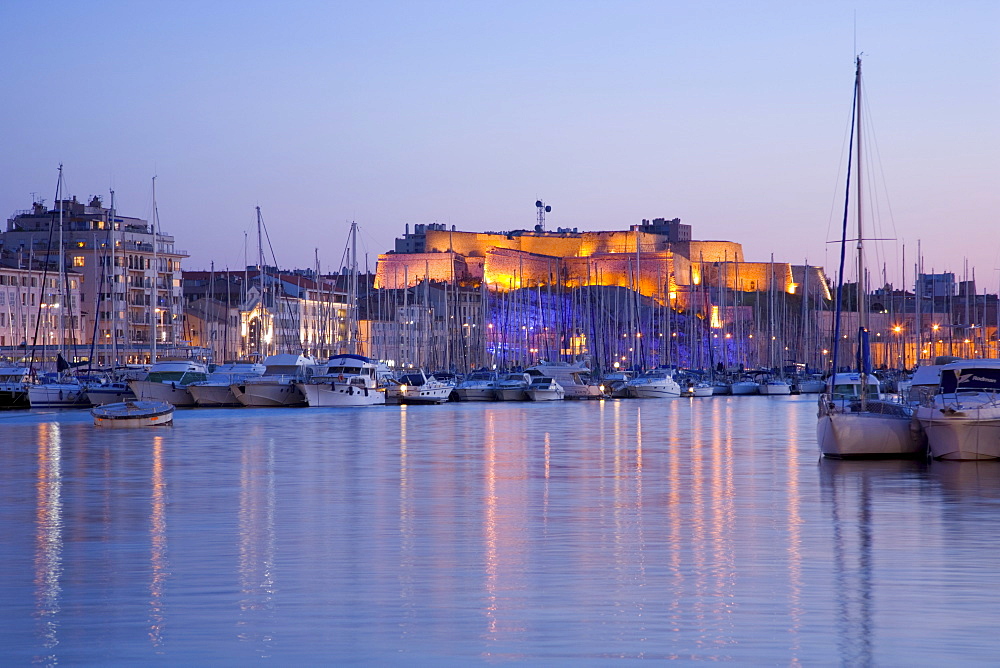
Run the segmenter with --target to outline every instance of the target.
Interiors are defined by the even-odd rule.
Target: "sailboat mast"
[[[865,300],[867,293],[864,277],[863,219],[863,196],[862,173],[863,156],[862,149],[862,97],[861,74],[861,60],[858,56],[856,68],[856,82],[857,92],[856,103],[857,107],[856,122],[856,131],[857,135],[856,144],[857,157],[855,170],[856,185],[857,249],[858,292],[859,326],[867,331],[869,324]]]
[[[156,363],[156,354],[159,316],[157,304],[158,300],[157,287],[158,268],[157,265],[158,260],[157,255],[157,219],[158,215],[157,210],[155,184],[155,175],[152,179],[152,260],[153,276],[151,282],[151,289],[150,310],[152,318],[151,329],[150,364]]]
[[[351,272],[349,280],[349,288],[348,311],[350,318],[348,330],[349,344],[348,348],[351,354],[357,354],[357,316],[358,280],[357,253],[356,243],[357,229],[356,221],[352,221],[351,228]]]
[[[61,295],[58,314],[58,335],[59,353],[65,353],[65,314],[68,307],[69,299],[68,291],[66,288],[65,255],[63,234],[64,230],[63,215],[64,208],[63,203],[64,196],[62,191],[63,183],[63,165],[60,164],[58,170],[57,196],[58,204],[58,278]]]

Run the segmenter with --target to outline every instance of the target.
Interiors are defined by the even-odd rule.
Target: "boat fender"
[[[59,390],[58,395],[58,397],[60,401],[63,400],[63,391],[61,390]]]
[[[353,396],[354,392],[354,390],[353,386],[350,386],[348,389],[348,394],[352,396]]]
[[[174,390],[176,390],[176,384],[175,382],[171,382],[171,388]]]
[[[369,396],[368,390],[367,386],[365,389],[364,387],[364,395],[365,397]]]

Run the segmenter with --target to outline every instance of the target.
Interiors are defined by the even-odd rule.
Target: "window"
[[[81,256],[74,256],[72,259],[72,267],[81,267],[85,266],[85,257]]]

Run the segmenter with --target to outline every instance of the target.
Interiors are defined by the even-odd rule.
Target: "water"
[[[1000,463],[836,462],[817,458],[814,398],[805,396],[487,404],[345,409],[233,409],[177,411],[174,426],[130,431],[98,431],[85,412],[0,414],[0,653],[8,664],[239,664],[265,662],[459,665],[515,662],[605,665],[617,657],[748,664],[895,665],[992,664],[1000,650],[995,592],[1000,588]]]

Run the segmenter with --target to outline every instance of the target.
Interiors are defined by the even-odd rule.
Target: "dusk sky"
[[[408,224],[440,222],[467,231],[530,229],[535,223],[537,198],[552,206],[547,228],[624,229],[649,217],[681,218],[698,238],[742,242],[747,259],[818,263],[834,273],[843,195],[843,172],[856,50],[862,52],[877,194],[871,235],[890,239],[872,259],[897,280],[905,243],[908,284],[920,240],[927,272],[975,267],[980,292],[1000,283],[1000,48],[1000,2],[668,2],[485,2],[64,2],[8,0],[0,4],[0,81],[4,102],[0,107],[0,211],[5,219],[38,198],[53,201],[59,163],[65,164],[65,193],[83,199],[114,189],[121,214],[149,218],[154,174],[161,225],[190,256],[187,269],[243,267],[245,233],[255,247],[255,206],[260,205],[279,266],[312,267],[316,248],[324,270],[340,266],[351,220],[358,222],[370,268]]]

